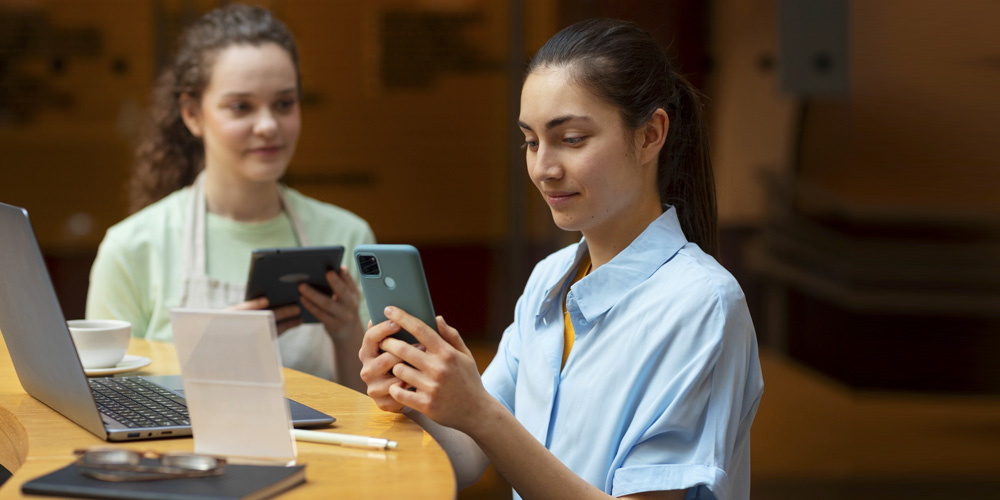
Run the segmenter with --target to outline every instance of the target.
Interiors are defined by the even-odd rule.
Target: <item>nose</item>
[[[538,149],[534,152],[528,154],[528,164],[529,174],[535,182],[539,182],[557,180],[562,177],[563,171],[557,152],[552,148],[546,147],[545,143],[539,143]]]
[[[269,137],[274,135],[277,131],[278,125],[272,112],[266,108],[262,108],[258,117],[254,125],[254,134],[264,137]]]

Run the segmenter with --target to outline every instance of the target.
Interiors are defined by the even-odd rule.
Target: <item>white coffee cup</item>
[[[110,368],[116,366],[126,354],[131,336],[131,326],[129,322],[120,320],[71,320],[67,323],[82,365],[84,369]]]

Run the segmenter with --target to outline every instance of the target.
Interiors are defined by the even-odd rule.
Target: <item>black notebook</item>
[[[173,500],[257,500],[271,497],[305,482],[305,465],[289,467],[258,465],[243,465],[227,464],[224,475],[208,477],[129,482],[106,482],[79,474],[75,463],[22,484],[22,493],[29,494],[102,499]]]

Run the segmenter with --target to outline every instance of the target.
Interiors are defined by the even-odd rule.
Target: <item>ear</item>
[[[200,112],[200,101],[190,94],[184,92],[179,99],[181,116],[188,130],[196,137],[202,137],[202,116]]]
[[[666,113],[662,108],[658,108],[646,123],[642,132],[640,154],[639,158],[642,164],[655,160],[662,149],[668,133],[669,125],[669,119]]]

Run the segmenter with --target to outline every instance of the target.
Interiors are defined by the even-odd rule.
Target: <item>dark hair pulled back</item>
[[[567,27],[548,40],[531,61],[528,72],[545,67],[566,68],[574,80],[619,109],[624,126],[634,131],[645,125],[657,109],[664,109],[669,118],[668,136],[658,159],[658,189],[661,202],[675,207],[685,236],[712,256],[717,252],[717,215],[714,181],[708,146],[707,131],[703,115],[704,109],[699,92],[684,78],[674,71],[667,56],[652,36],[632,22],[610,19],[590,19]]]
[[[201,139],[192,135],[185,125],[181,115],[181,97],[186,94],[198,100],[210,80],[212,67],[218,52],[232,45],[242,44],[258,46],[268,43],[277,44],[288,52],[295,67],[298,86],[301,95],[298,51],[290,30],[267,9],[239,4],[230,4],[207,13],[186,29],[179,38],[176,52],[169,66],[161,73],[153,89],[148,120],[136,152],[135,162],[128,187],[130,212],[134,212],[193,182],[197,175],[204,167],[204,147]]]

